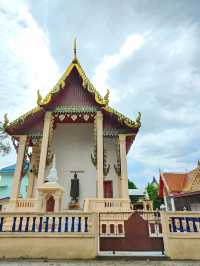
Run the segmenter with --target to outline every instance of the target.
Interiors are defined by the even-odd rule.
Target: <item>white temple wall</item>
[[[113,185],[113,198],[117,198],[119,197],[118,184],[118,177],[115,171],[114,166],[117,162],[116,147],[116,138],[114,137],[104,137],[104,147],[107,152],[107,164],[109,164],[111,165],[110,170],[108,174],[105,178],[105,180],[111,180]]]
[[[80,194],[79,201],[82,209],[83,206],[83,202],[86,197],[96,197],[96,169],[93,165],[91,161],[91,154],[94,150],[93,135],[93,124],[58,124],[54,131],[53,138],[52,149],[56,156],[56,167],[58,174],[58,183],[63,186],[65,190],[64,194],[64,209],[68,209],[68,206],[71,199],[70,196],[71,178],[75,175],[69,172],[72,170],[83,170],[85,173],[78,174]]]

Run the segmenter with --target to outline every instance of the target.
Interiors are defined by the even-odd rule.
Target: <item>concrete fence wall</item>
[[[200,212],[180,211],[175,212],[161,212],[161,218],[163,233],[164,247],[166,256],[170,257],[172,259],[179,259],[183,260],[185,259],[200,260]]]
[[[97,230],[98,226],[98,218],[96,214],[88,213],[80,213],[76,212],[67,214],[61,213],[50,215],[46,215],[38,213],[26,214],[12,213],[1,213],[0,220],[0,258],[36,258],[59,259],[88,259],[95,258],[97,254],[97,246],[98,234]]]
[[[110,236],[109,248],[113,249],[113,242],[125,243],[130,237],[129,246],[119,246],[119,250],[127,251],[128,250],[145,250],[148,245],[147,240],[160,237],[161,242],[163,237],[165,254],[172,259],[200,259],[200,212],[193,212],[183,211],[181,212],[161,212],[162,234],[155,235],[156,231],[160,223],[160,218],[150,213],[143,213],[130,212],[126,213],[126,218],[122,212],[116,213],[111,213],[97,214],[88,212],[78,212],[58,213],[46,215],[42,213],[1,213],[0,218],[0,258],[36,258],[59,259],[90,259],[95,258],[98,254],[98,245],[99,233],[101,241],[108,242]],[[139,229],[142,222],[146,224],[141,230],[141,240],[145,245],[139,248]],[[155,232],[152,234],[151,230],[152,226]],[[146,230],[146,239],[144,236],[144,230]]]

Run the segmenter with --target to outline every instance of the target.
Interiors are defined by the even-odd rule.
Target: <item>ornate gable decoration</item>
[[[93,95],[96,102],[104,111],[109,113],[113,115],[117,119],[119,123],[126,126],[131,129],[139,129],[141,125],[141,113],[139,112],[135,122],[133,121],[119,112],[109,106],[108,107],[109,101],[109,95],[110,93],[108,89],[104,97],[103,98],[90,81],[86,75],[79,62],[77,58],[76,51],[76,39],[74,45],[74,57],[71,63],[57,83],[49,93],[43,98],[41,95],[39,89],[37,92],[37,107],[26,113],[17,119],[10,123],[6,123],[5,128],[8,133],[19,126],[20,126],[25,122],[30,119],[31,120],[37,113],[41,112],[45,112],[45,107],[50,103],[51,103],[55,95],[57,95],[63,88],[64,90],[66,79],[75,67],[78,73],[82,79],[83,88]]]
[[[200,161],[198,161],[197,166],[197,167],[190,172],[189,171],[187,181],[184,187],[184,192],[192,192],[199,191],[200,189]]]
[[[43,100],[41,97],[40,93],[38,91],[38,102],[40,106],[44,106],[51,102],[53,98],[54,95],[56,94],[65,87],[65,81],[73,69],[75,67],[77,70],[81,78],[82,78],[83,84],[82,84],[84,88],[85,89],[92,94],[93,94],[96,102],[97,103],[102,106],[106,106],[109,102],[109,90],[107,90],[107,92],[105,96],[103,98],[98,92],[87,77],[77,58],[76,45],[76,38],[74,41],[73,58],[72,62],[66,70],[60,79],[54,87]]]
[[[198,160],[197,166],[198,167],[194,169],[192,174],[192,178],[190,188],[191,191],[199,191],[200,189],[200,163]]]
[[[54,96],[55,95],[61,90],[65,87],[65,81],[71,72],[74,67],[76,68],[79,74],[83,81],[83,86],[86,90],[94,95],[95,100],[99,105],[103,106],[107,105],[109,101],[108,98],[108,91],[105,96],[106,97],[101,97],[101,96],[97,90],[94,87],[87,77],[80,64],[77,59],[75,60],[73,60],[69,67],[67,69],[64,73],[61,78],[54,87],[47,95],[44,99],[39,100],[40,106],[45,106],[51,102]]]

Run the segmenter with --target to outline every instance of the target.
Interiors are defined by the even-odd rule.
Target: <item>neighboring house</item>
[[[166,210],[175,210],[180,211],[185,210],[200,211],[200,162],[198,161],[197,167],[190,172],[182,173],[172,173],[162,172],[160,173],[159,196],[164,199]]]
[[[15,170],[15,165],[11,165],[0,169],[0,208],[1,210],[3,205],[4,206],[8,201],[10,197],[12,192],[12,188],[13,178]],[[27,193],[28,179],[28,175],[25,175],[22,179],[20,191],[20,197],[25,198]],[[27,169],[26,170],[27,172]]]

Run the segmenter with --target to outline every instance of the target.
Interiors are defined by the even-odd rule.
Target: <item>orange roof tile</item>
[[[169,189],[169,193],[174,192],[179,192],[183,191],[184,186],[188,178],[188,174],[186,173],[163,173],[162,175],[164,178]]]

